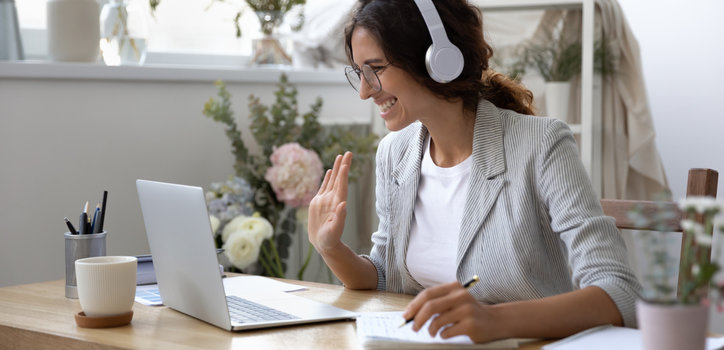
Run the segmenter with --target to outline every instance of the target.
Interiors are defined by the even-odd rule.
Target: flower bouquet
[[[263,105],[253,94],[249,97],[250,120],[249,130],[260,150],[252,154],[245,144],[231,108],[231,97],[223,82],[217,80],[218,98],[210,98],[206,103],[203,110],[204,115],[226,126],[226,135],[230,140],[234,157],[235,176],[226,182],[212,184],[207,194],[207,201],[213,222],[218,219],[218,226],[215,230],[217,245],[225,247],[225,254],[236,268],[243,270],[258,260],[263,275],[284,277],[287,271],[287,261],[293,235],[297,234],[297,214],[305,215],[305,209],[318,190],[325,169],[331,168],[336,155],[348,150],[356,153],[356,161],[350,170],[350,181],[354,181],[364,167],[370,164],[374,154],[377,136],[373,134],[357,135],[341,126],[323,127],[318,121],[322,101],[319,97],[307,113],[299,115],[297,104],[297,90],[287,79],[282,73],[276,94],[276,102],[270,106]],[[304,271],[313,251],[309,245],[305,261],[296,277],[302,279]]]

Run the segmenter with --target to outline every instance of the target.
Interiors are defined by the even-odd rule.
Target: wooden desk
[[[64,280],[0,288],[0,347],[12,349],[127,349],[231,349],[359,349],[353,321],[342,321],[239,332],[229,332],[165,307],[151,307],[135,303],[132,324],[122,327],[103,329],[87,329],[76,326],[73,315],[81,310],[78,300],[64,298]],[[302,285],[308,288],[295,294],[352,311],[401,311],[412,297],[408,295],[374,291],[358,291],[346,289],[340,286],[300,281],[282,280],[285,282]],[[525,350],[540,349],[546,340],[522,345],[520,349]]]

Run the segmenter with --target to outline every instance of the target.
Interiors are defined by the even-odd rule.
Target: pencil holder
[[[78,299],[75,269],[75,261],[82,258],[101,256],[106,256],[106,231],[103,232],[91,234],[72,234],[69,232],[65,232],[65,267],[66,275],[65,296],[68,298]]]

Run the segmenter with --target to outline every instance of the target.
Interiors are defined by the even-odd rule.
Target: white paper
[[[149,285],[141,285],[136,287],[135,301],[144,305],[151,306],[158,306],[163,305],[161,299],[157,284],[153,284]]]
[[[465,335],[444,339],[439,336],[439,331],[435,337],[430,336],[428,331],[430,320],[417,332],[413,332],[411,323],[399,328],[404,319],[401,312],[370,312],[361,314],[356,320],[358,341],[366,347],[387,348],[423,348],[424,343],[436,348],[458,347],[467,348],[467,347],[485,349],[514,349],[518,347],[518,341],[511,339],[482,344],[474,344],[469,337]]]
[[[581,349],[594,350],[608,350],[612,349],[621,350],[639,350],[643,348],[640,330],[630,328],[616,327],[609,325],[589,329],[576,334],[556,342],[547,345],[542,348],[544,350],[577,350]],[[707,338],[706,350],[712,350],[721,349],[724,345],[724,338]]]

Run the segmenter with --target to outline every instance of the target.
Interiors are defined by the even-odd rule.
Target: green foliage
[[[530,45],[525,48],[521,58],[512,64],[510,68],[514,75],[508,75],[514,78],[522,76],[528,67],[534,69],[547,82],[567,82],[580,73],[582,62],[582,47],[580,39],[566,37],[560,28],[556,31],[549,31],[545,33],[545,39],[541,42]],[[616,63],[618,59],[613,53],[603,39],[599,39],[594,42],[594,72],[607,76],[615,73]]]
[[[724,233],[724,227],[716,231],[713,224],[714,218],[722,208],[713,199],[704,197],[689,197],[678,204],[685,217],[680,223],[685,233],[680,260],[681,269],[677,264],[677,260],[670,255],[663,233],[674,231],[673,224],[678,217],[678,212],[670,210],[665,206],[659,205],[652,211],[646,211],[639,207],[633,209],[629,214],[635,225],[653,227],[654,231],[644,231],[640,232],[646,243],[642,250],[647,258],[644,275],[644,298],[652,302],[668,304],[678,303],[685,304],[698,304],[708,297],[708,289],[711,285],[718,294],[724,291],[724,286],[715,284],[714,276],[720,269],[717,258],[717,249],[711,258],[708,252],[712,245],[714,233]],[[678,296],[675,277],[680,273],[684,275],[677,278],[680,284]],[[696,222],[693,218],[699,218],[703,223]]]
[[[557,40],[550,46],[531,46],[528,52],[530,65],[538,71],[545,81],[569,81],[571,78],[580,73],[581,65],[581,42],[565,43],[561,40]]]
[[[323,127],[318,120],[323,103],[321,98],[317,98],[307,113],[300,114],[297,101],[297,88],[289,82],[286,75],[282,74],[275,93],[275,102],[269,106],[263,104],[254,94],[249,97],[250,124],[249,131],[261,150],[257,153],[250,153],[245,144],[231,108],[231,97],[223,82],[218,81],[214,84],[218,88],[217,98],[211,98],[204,104],[203,115],[225,125],[225,133],[231,142],[236,176],[243,178],[255,189],[254,204],[255,210],[272,223],[275,228],[275,233],[272,241],[264,241],[260,255],[266,275],[281,277],[286,270],[285,260],[289,256],[288,251],[291,241],[291,236],[296,230],[295,211],[277,199],[270,185],[263,177],[270,166],[270,157],[275,147],[291,142],[298,142],[302,147],[315,151],[320,157],[325,168],[329,169],[333,166],[335,155],[348,151],[355,153],[355,159],[350,170],[350,181],[357,179],[362,171],[373,159],[378,137],[374,134],[356,135],[343,126]]]

